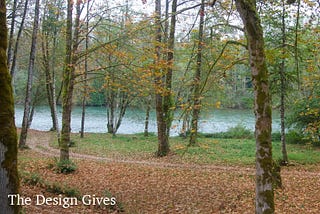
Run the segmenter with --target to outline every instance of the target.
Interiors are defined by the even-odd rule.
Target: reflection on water
[[[200,132],[209,133],[220,132],[225,131],[229,128],[240,124],[254,131],[254,116],[253,111],[249,110],[217,109],[209,111],[202,111],[199,127],[200,127]],[[143,110],[135,109],[130,108],[126,113],[118,132],[124,134],[140,133],[144,131],[145,113]],[[105,107],[87,107],[86,111],[85,132],[106,132],[107,128],[106,127],[107,122],[106,109]],[[49,107],[45,106],[40,106],[36,108],[33,121],[31,127],[33,129],[48,131],[52,126],[51,117]],[[71,121],[72,132],[79,132],[81,123],[81,107],[74,106],[72,113],[72,123]],[[15,119],[17,127],[21,127],[21,125],[23,114],[23,106],[17,105],[15,109]],[[179,112],[176,112],[175,119],[171,133],[173,135],[178,135],[180,128],[181,121],[179,121]],[[156,117],[155,112],[151,112],[150,116],[149,127],[149,132],[156,132]],[[274,112],[273,125],[272,124],[273,131],[279,131],[279,126],[280,122],[278,113]],[[60,126],[61,128],[61,115],[62,109],[58,106],[58,114]]]

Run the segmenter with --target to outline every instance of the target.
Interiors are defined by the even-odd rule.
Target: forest
[[[0,206],[8,213],[49,213],[50,209],[54,212],[73,213],[206,213],[316,213],[320,210],[319,193],[311,187],[320,180],[320,104],[320,2],[316,0],[292,0],[270,1],[242,0],[162,0],[115,0],[111,1],[91,0],[0,0],[1,38],[0,128],[1,195]],[[254,117],[254,129],[239,123],[221,132],[201,132],[200,124],[207,116],[204,112],[215,114],[221,109],[241,114],[248,109]],[[119,129],[130,112],[143,112],[143,119],[136,120],[145,128],[132,134],[118,134]],[[94,118],[88,116],[88,108],[96,107],[105,112],[104,133],[86,131],[87,122],[97,123]],[[45,106],[50,116],[43,121],[51,127],[47,130],[30,129],[37,116],[37,110]],[[72,127],[74,108],[81,109],[80,130],[76,134]],[[23,109],[21,118],[14,114],[19,106]],[[156,131],[150,131],[151,121],[155,121]],[[279,129],[272,130],[276,116]],[[297,187],[297,182],[301,182],[303,193]],[[184,198],[193,193],[188,203]],[[178,135],[171,133],[174,128]],[[224,124],[232,123],[225,119]]]

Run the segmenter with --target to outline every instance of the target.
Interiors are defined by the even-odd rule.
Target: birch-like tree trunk
[[[236,7],[243,21],[247,36],[248,42],[248,46],[250,57],[250,64],[254,89],[255,102],[254,109],[256,121],[255,126],[256,150],[256,200],[255,211],[257,214],[266,213],[274,213],[274,198],[272,173],[273,167],[272,155],[271,132],[272,115],[271,100],[269,89],[268,73],[264,48],[264,44],[263,31],[261,25],[259,16],[256,10],[256,0],[236,0]]]
[[[6,10],[6,0],[0,0],[0,128],[0,194],[0,212],[7,214],[19,213],[19,206],[10,206],[8,199],[8,194],[18,194],[19,185],[19,181],[17,167],[17,136],[14,118],[14,101],[12,93],[11,78],[8,70],[7,57],[6,50],[7,52],[7,39],[8,41],[7,33]]]
[[[21,130],[19,142],[19,147],[22,148],[26,147],[26,141],[28,129],[28,126],[30,122],[30,110],[32,98],[32,89],[34,70],[35,60],[36,56],[37,42],[37,36],[39,24],[39,10],[40,0],[36,0],[35,8],[35,12],[33,24],[33,28],[31,45],[29,62],[28,71],[28,78],[27,83],[25,100],[24,107],[24,112]]]

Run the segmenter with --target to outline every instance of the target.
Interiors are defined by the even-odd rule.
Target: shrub
[[[252,139],[254,136],[253,132],[249,129],[248,129],[244,126],[240,124],[237,125],[237,126],[229,128],[226,132],[210,133],[201,134],[200,136],[207,138],[216,138],[233,139]]]
[[[298,101],[293,105],[291,109],[291,113],[288,118],[287,122],[288,122],[289,127],[295,128],[303,137],[314,145],[316,145],[320,143],[320,109],[319,105],[320,101],[320,97],[318,96],[311,96],[307,99],[302,99]]]
[[[21,178],[22,176],[23,180],[26,184],[29,184],[34,186],[38,184],[41,184],[42,182],[42,180],[39,174],[35,173],[23,173],[25,172],[21,173]]]
[[[281,141],[281,133],[279,132],[273,132],[271,136],[273,142],[274,141]]]
[[[59,173],[68,174],[73,172],[76,171],[77,167],[75,163],[70,160],[63,160],[61,161],[56,158],[55,159],[55,166],[53,168]]]
[[[307,141],[302,133],[296,130],[289,130],[289,131],[286,135],[286,142],[290,144],[305,144]]]

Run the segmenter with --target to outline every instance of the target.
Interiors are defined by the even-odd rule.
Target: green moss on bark
[[[17,134],[15,125],[14,120],[14,101],[12,93],[11,81],[11,77],[8,71],[7,64],[7,57],[6,53],[7,45],[6,7],[5,0],[0,0],[0,128],[0,144],[2,144],[1,148],[4,148],[4,157],[1,157],[1,168],[7,173],[1,176],[7,176],[8,182],[7,188],[5,192],[8,192],[12,194],[17,194],[19,190],[19,180],[17,168],[17,154],[18,150],[17,145]],[[13,206],[13,213],[19,213],[19,206]],[[5,213],[8,208],[5,204],[1,204],[2,209]]]

